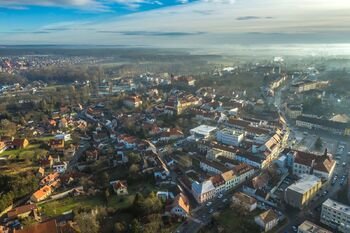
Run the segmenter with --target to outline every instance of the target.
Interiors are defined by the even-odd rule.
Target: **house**
[[[171,210],[170,212],[174,215],[181,217],[185,217],[189,216],[190,212],[190,207],[188,198],[182,193],[179,193],[174,199],[171,206]]]
[[[59,227],[55,220],[50,220],[50,221],[39,223],[29,226],[23,229],[18,229],[20,230],[15,229],[14,228],[13,233],[59,233],[63,232],[59,230]]]
[[[321,227],[314,223],[307,220],[305,220],[302,224],[298,226],[298,233],[332,233],[332,231],[327,230]]]
[[[94,149],[96,150],[89,150],[85,152],[85,155],[86,161],[97,161],[98,159],[99,154],[98,150]]]
[[[115,193],[119,196],[122,195],[128,195],[127,185],[127,181],[125,180],[116,180],[118,181],[111,182],[111,184]]]
[[[41,178],[44,177],[45,173],[45,169],[43,167],[39,167],[37,174],[37,177]]]
[[[10,220],[19,219],[23,219],[28,217],[31,215],[35,217],[36,217],[38,208],[37,207],[35,204],[28,204],[30,205],[26,205],[20,206],[11,210],[7,212],[7,218]]]
[[[278,223],[279,219],[277,214],[271,209],[270,209],[255,217],[255,221],[264,231],[268,231],[278,225]]]
[[[52,194],[53,190],[50,185],[45,185],[45,186],[41,188],[35,192],[34,192],[30,198],[31,201],[35,202],[39,202],[46,199],[47,198]]]
[[[59,175],[59,173],[57,172],[53,172],[55,173],[51,173],[45,177],[40,181],[40,185],[48,185],[52,183],[56,180],[58,179]]]
[[[51,149],[56,149],[60,150],[64,149],[65,142],[64,139],[51,139],[50,142]]]
[[[41,167],[46,168],[51,168],[53,166],[54,160],[52,156],[50,155],[45,158],[40,160],[40,162],[39,162]]]
[[[64,173],[66,171],[67,167],[67,162],[62,161],[64,162],[59,162],[54,164],[53,167],[53,171],[59,173]]]
[[[14,139],[12,142],[12,147],[15,149],[21,149],[25,148],[29,145],[29,141],[25,138],[23,139]]]
[[[125,106],[129,107],[130,108],[137,108],[141,106],[142,105],[142,101],[140,97],[141,96],[128,96],[130,97],[126,97],[123,102]]]
[[[244,193],[240,192],[235,192],[232,197],[232,201],[233,203],[243,207],[245,209],[250,212],[256,209],[257,207],[257,200],[254,198]]]
[[[4,141],[0,141],[0,153],[4,152],[7,148],[7,146],[5,142]]]

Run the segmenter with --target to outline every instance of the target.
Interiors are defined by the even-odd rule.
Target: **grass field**
[[[0,154],[1,157],[6,157],[10,159],[16,158],[15,157],[15,156],[19,155],[19,159],[25,159],[29,156],[32,156],[35,149],[39,149],[40,144],[32,144],[23,149],[9,150],[7,150]]]

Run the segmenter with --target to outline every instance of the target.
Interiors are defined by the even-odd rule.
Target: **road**
[[[206,225],[210,222],[212,217],[212,213],[219,211],[226,207],[230,202],[230,198],[233,194],[230,192],[225,194],[224,194],[222,198],[215,198],[206,203],[201,205],[197,208],[191,212],[191,215],[186,222],[185,222],[178,227],[175,232],[178,233],[194,233],[199,231],[202,227]],[[209,205],[208,207],[208,203],[212,203]],[[212,211],[211,213],[208,211]]]
[[[338,165],[336,167],[334,174],[338,174],[338,181],[333,185],[331,185],[331,180],[326,184],[322,187],[323,193],[326,189],[328,192],[328,194],[323,196],[319,195],[315,197],[313,202],[303,211],[294,211],[292,210],[284,211],[289,220],[288,224],[284,227],[279,230],[279,233],[293,232],[293,226],[297,226],[301,224],[305,219],[310,220],[316,223],[319,221],[319,208],[326,199],[335,197],[337,193],[341,188],[339,181],[342,175],[346,175],[347,177],[349,171],[350,157],[348,153],[350,150],[350,144],[343,140],[342,143],[345,147],[341,156],[341,160],[337,161]],[[341,165],[345,161],[346,166]],[[328,135],[329,138],[332,138],[332,135]],[[344,181],[344,185],[348,184]]]

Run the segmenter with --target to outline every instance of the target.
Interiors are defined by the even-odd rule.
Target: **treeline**
[[[79,66],[75,66],[57,67],[52,66],[43,69],[37,70],[29,71],[25,76],[28,81],[41,81],[49,83],[71,83],[75,81],[81,82],[89,80],[93,81],[105,77],[102,69],[98,67]]]
[[[30,173],[24,173],[20,174],[15,175],[17,176],[4,175],[0,175],[0,212],[1,212],[9,206],[16,200],[29,194],[34,191],[38,188],[38,180],[36,176],[34,174]]]

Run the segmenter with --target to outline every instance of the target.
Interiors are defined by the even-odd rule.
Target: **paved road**
[[[313,221],[317,223],[319,220],[319,213],[316,209],[321,206],[323,202],[329,198],[335,197],[335,196],[342,186],[340,185],[339,181],[342,175],[347,175],[349,171],[350,157],[348,153],[350,150],[350,144],[341,143],[345,145],[342,155],[341,154],[342,159],[336,162],[340,165],[337,165],[334,173],[338,175],[338,179],[337,184],[331,185],[331,181],[322,188],[323,190],[327,190],[329,194],[322,196],[322,195],[314,197],[314,200],[309,207],[302,211],[291,210],[285,211],[285,213],[289,220],[288,224],[277,232],[281,233],[288,232],[293,232],[293,226],[297,226],[301,224],[306,219]],[[341,165],[345,161],[346,166]],[[328,135],[328,137],[332,137],[332,135]],[[348,184],[344,181],[344,185]]]

